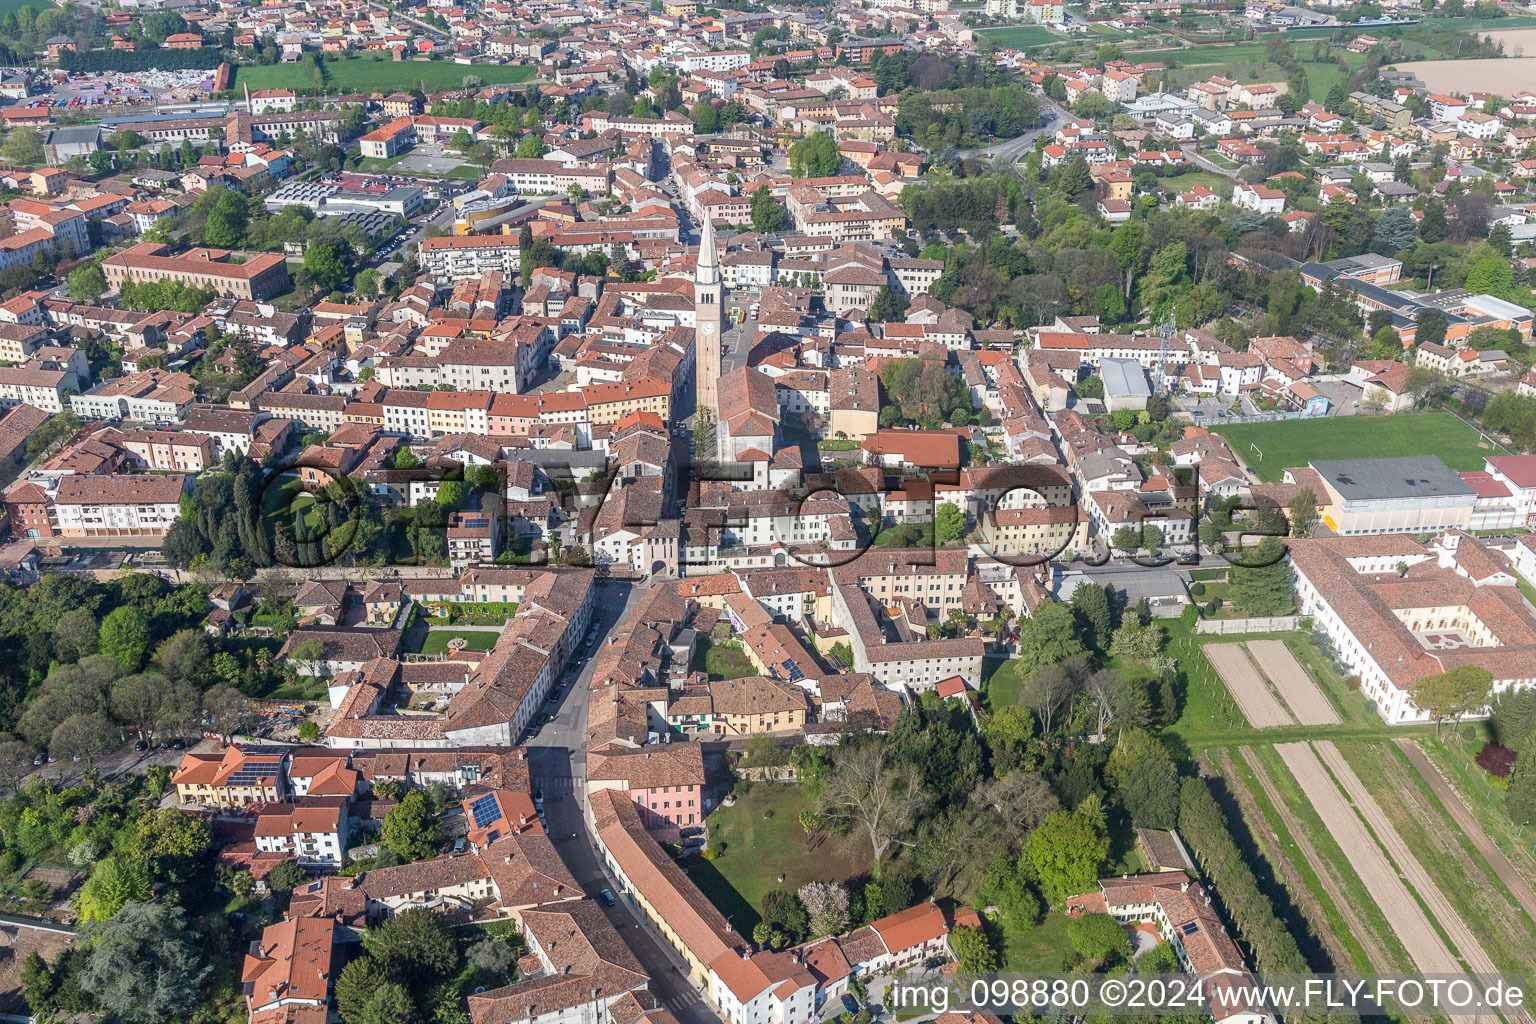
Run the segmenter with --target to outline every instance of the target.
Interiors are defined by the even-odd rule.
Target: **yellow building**
[[[1083,509],[1074,505],[991,510],[983,515],[981,525],[983,539],[993,555],[1000,556],[1038,555],[1051,557],[1066,552],[1088,550],[1089,517]]]
[[[283,800],[287,789],[287,767],[289,756],[288,750],[246,751],[232,744],[221,755],[186,753],[172,778],[180,804],[226,808],[242,808],[257,802],[273,803]]]

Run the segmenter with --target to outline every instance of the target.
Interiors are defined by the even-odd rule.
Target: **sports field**
[[[1042,26],[1034,25],[1025,25],[983,30],[980,32],[992,40],[997,46],[1012,49],[1022,49],[1066,41],[1064,37]]]
[[[1482,469],[1484,457],[1507,453],[1482,443],[1479,433],[1447,412],[1401,413],[1384,417],[1341,417],[1229,425],[1213,428],[1263,482],[1278,482],[1287,468],[1305,466],[1310,460],[1436,455],[1455,471]]]
[[[429,92],[461,88],[466,77],[473,76],[488,84],[516,84],[528,81],[535,76],[535,68],[523,65],[464,65],[449,61],[395,61],[387,57],[357,55],[322,62],[326,89],[335,91],[391,92],[420,87]],[[235,88],[248,86],[252,89],[289,88],[314,88],[316,84],[305,66],[296,63],[259,66],[243,66],[236,69]]]

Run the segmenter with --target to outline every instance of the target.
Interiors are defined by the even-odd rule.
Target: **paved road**
[[[1042,134],[1048,131],[1054,132],[1057,120],[1071,117],[1070,111],[1041,96],[1041,123],[1016,138],[985,147],[959,153],[962,158],[978,157],[987,160],[1002,159],[1010,168],[1025,157],[1034,147],[1036,139]]]
[[[1187,160],[1195,164],[1204,170],[1230,178],[1237,179],[1237,169],[1224,168],[1198,153],[1192,144],[1181,145],[1181,151]]]
[[[548,830],[564,862],[586,892],[594,896],[604,887],[618,893],[618,887],[603,871],[583,817],[586,718],[594,662],[587,647],[585,658],[560,678],[564,689],[551,722],[546,724],[527,742],[530,774],[534,785],[542,789]],[[650,978],[649,988],[685,1024],[720,1024],[719,1018],[698,994],[679,967],[682,961],[651,931],[650,926],[621,899],[614,906],[603,908],[610,922],[624,936]],[[629,615],[647,588],[646,584],[604,583],[599,586],[594,622],[599,626],[599,644],[620,620]]]

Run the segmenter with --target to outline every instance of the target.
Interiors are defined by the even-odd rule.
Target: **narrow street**
[[[527,741],[530,777],[536,792],[542,790],[548,832],[566,865],[588,895],[595,897],[605,888],[619,896],[618,887],[604,872],[584,819],[585,730],[595,651],[617,624],[629,615],[647,589],[646,584],[599,583],[593,624],[598,627],[598,643],[583,649],[583,660],[561,677],[566,689],[551,707],[554,718]],[[674,953],[621,896],[613,906],[602,907],[610,922],[623,935],[650,978],[650,990],[685,1024],[719,1024],[719,1018],[687,980]]]

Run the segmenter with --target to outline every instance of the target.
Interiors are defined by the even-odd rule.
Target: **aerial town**
[[[1516,977],[1536,959],[1536,716],[1536,55],[1536,9],[1505,0],[730,0],[0,0],[0,1018],[52,1024],[989,1024],[1049,1012],[1098,1022],[1108,1004],[918,1000],[911,993],[976,977],[1217,982],[1324,975]],[[1189,1006],[1147,1005],[1138,1019],[1276,1024],[1310,1011],[1241,989]],[[1523,1005],[1483,1003],[1476,1021],[1530,1024]]]

